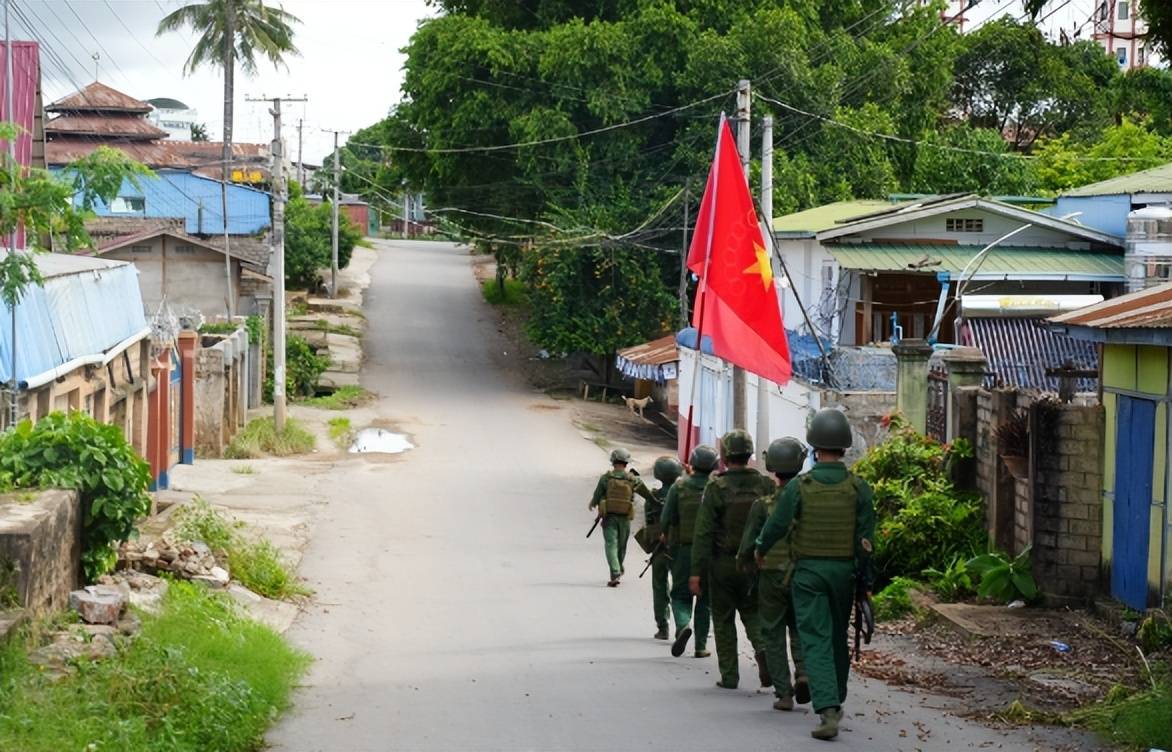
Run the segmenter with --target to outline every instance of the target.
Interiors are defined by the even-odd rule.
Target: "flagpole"
[[[720,162],[719,157],[721,140],[725,132],[726,116],[722,111],[719,123],[712,172],[712,187],[713,191],[708,222],[705,256],[701,284],[697,291],[698,305],[697,317],[696,366],[693,373],[687,423],[688,431],[685,440],[683,462],[689,462],[691,453],[693,433],[695,429],[694,418],[697,386],[702,372],[702,348],[704,317],[706,306],[708,275],[713,246]]]

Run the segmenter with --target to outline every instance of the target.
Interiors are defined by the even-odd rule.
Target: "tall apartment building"
[[[1123,70],[1145,67],[1151,62],[1145,37],[1148,30],[1147,24],[1138,13],[1137,2],[1133,0],[1098,0],[1093,17],[1094,33],[1093,37],[1118,63]]]

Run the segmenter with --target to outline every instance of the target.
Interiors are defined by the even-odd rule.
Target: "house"
[[[146,100],[152,109],[148,116],[149,121],[158,128],[165,130],[169,139],[176,141],[193,141],[192,127],[197,123],[198,114],[196,110],[173,98],[162,97]]]
[[[182,406],[184,396],[191,392],[193,371],[182,367],[183,360],[165,331],[157,331],[144,313],[135,266],[123,262],[76,255],[48,253],[34,256],[44,284],[30,286],[15,309],[15,342],[9,308],[0,306],[0,382],[10,383],[15,365],[18,418],[35,420],[53,411],[82,411],[101,422],[117,426],[137,451],[151,463],[154,487],[166,487],[168,470],[183,456],[183,441],[193,442],[193,433],[187,430]],[[0,417],[0,428],[7,427],[8,409]]]
[[[1093,22],[1093,40],[1104,48],[1107,54],[1113,56],[1121,69],[1126,70],[1145,67],[1154,63],[1149,48],[1148,34],[1149,28],[1147,22],[1141,15],[1140,3],[1135,0],[1098,0],[1091,18]]]
[[[619,350],[616,355],[616,369],[625,377],[635,382],[634,396],[640,398],[651,396],[664,415],[673,420],[678,410],[678,369],[679,357],[676,335],[668,335],[658,339]]]
[[[1172,399],[1172,285],[1166,284],[1129,294],[1050,319],[1053,327],[1076,339],[1088,341],[1103,349],[1100,369],[1104,412],[1102,487],[1103,508],[1102,555],[1104,574],[1112,595],[1135,610],[1162,606],[1172,587],[1172,520],[1167,511],[1172,495],[1172,455],[1172,423],[1168,417]]]
[[[1166,164],[1072,189],[1059,196],[1051,212],[1058,216],[1080,211],[1079,223],[1119,237],[1124,237],[1127,230],[1128,215],[1133,211],[1148,207],[1172,206],[1172,162]]]
[[[98,218],[87,224],[94,246],[94,255],[132,263],[138,268],[138,281],[142,299],[148,313],[153,314],[166,302],[168,308],[181,317],[198,312],[205,320],[228,312],[228,294],[233,295],[231,310],[243,314],[266,315],[272,281],[266,272],[269,254],[266,242],[255,238],[235,238],[228,244],[230,261],[226,268],[222,237],[197,237],[184,232],[182,220],[134,221]],[[231,269],[231,286],[226,276],[227,267]]]

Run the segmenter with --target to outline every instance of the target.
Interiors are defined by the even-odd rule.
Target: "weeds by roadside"
[[[159,616],[142,615],[143,629],[135,641],[123,644],[117,655],[100,662],[79,661],[75,672],[57,681],[50,680],[28,661],[27,652],[36,646],[36,629],[25,630],[20,638],[11,640],[0,652],[0,749],[28,752],[57,752],[61,750],[141,750],[249,752],[260,747],[265,730],[288,705],[292,688],[309,664],[309,657],[293,648],[272,630],[241,615],[233,603],[198,586],[175,581],[170,588]]]
[[[360,386],[354,385],[346,385],[340,387],[331,393],[307,399],[298,404],[321,409],[334,410],[347,409],[360,406],[370,401],[374,397],[372,393]]]
[[[481,282],[482,294],[487,302],[494,305],[518,305],[527,302],[527,295],[524,284],[519,279],[506,278],[503,293],[495,279],[486,279]]]
[[[354,437],[354,432],[349,418],[343,417],[335,417],[328,420],[328,428],[330,437],[337,447],[344,450],[348,448],[353,443]]]
[[[280,434],[276,432],[272,418],[267,417],[251,420],[245,428],[236,435],[224,452],[225,459],[255,459],[267,456],[284,456],[307,453],[313,450],[315,443],[314,436],[292,417],[287,419],[284,432]]]
[[[255,469],[252,465],[246,464],[234,465],[232,468],[232,472],[239,475],[251,475],[256,473]]]
[[[315,324],[316,329],[323,332],[342,335],[356,338],[360,338],[362,335],[361,331],[354,327],[346,324],[335,324],[323,319],[318,319]]]

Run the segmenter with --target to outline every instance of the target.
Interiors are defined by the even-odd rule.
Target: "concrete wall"
[[[220,457],[238,430],[244,426],[247,419],[247,408],[250,374],[254,367],[251,355],[260,348],[249,346],[247,329],[242,326],[233,335],[204,336],[195,356],[196,368],[194,391],[195,411],[195,448],[197,457]]]
[[[227,313],[227,290],[223,254],[170,237],[160,236],[104,254],[104,257],[134,263],[139,271],[139,284],[148,314],[155,312],[164,298],[179,314],[188,308],[198,310],[207,318]],[[233,290],[236,295],[236,310],[242,305],[240,261],[232,260]]]
[[[69,592],[77,587],[80,575],[81,537],[81,513],[77,493],[73,491],[51,490],[28,495],[19,493],[0,495],[0,587],[13,590],[19,605],[35,613],[55,611],[67,607]]]

